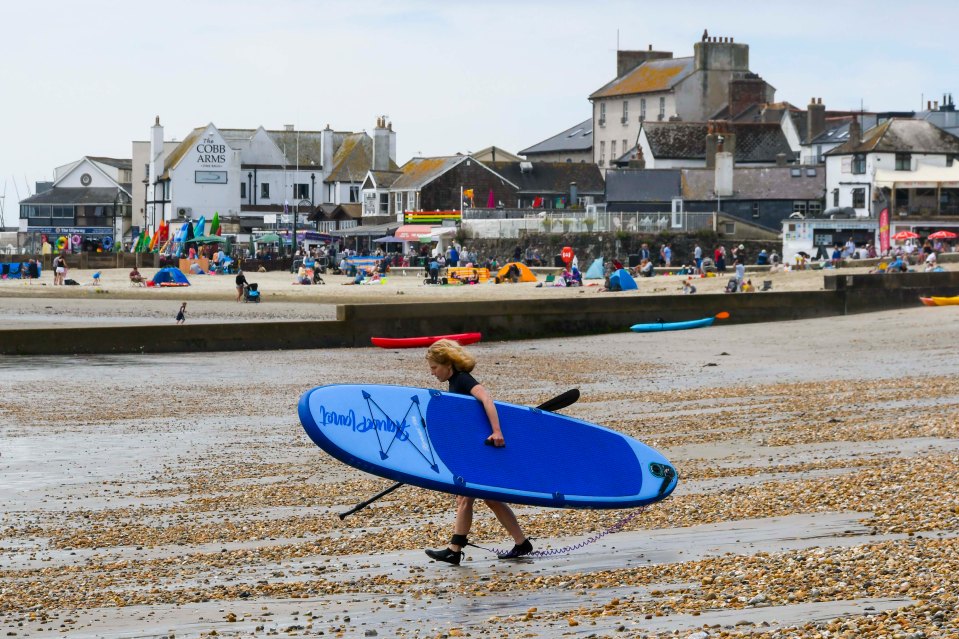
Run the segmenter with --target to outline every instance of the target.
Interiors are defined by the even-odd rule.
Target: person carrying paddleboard
[[[493,433],[486,439],[486,444],[502,448],[505,444],[496,408],[488,391],[471,376],[476,363],[475,358],[455,341],[444,339],[436,342],[428,348],[426,355],[431,374],[441,382],[449,382],[449,392],[474,397],[482,403]],[[472,525],[474,497],[456,496],[456,516],[454,524],[454,533],[447,548],[439,550],[427,549],[426,554],[434,560],[459,565],[464,555],[463,549],[468,543],[468,535]],[[513,559],[532,553],[532,545],[524,533],[514,513],[509,506],[502,502],[486,499],[485,503],[494,513],[499,521],[514,540],[515,544],[511,551],[497,556],[501,559]]]

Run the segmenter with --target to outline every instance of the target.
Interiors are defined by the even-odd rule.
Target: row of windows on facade
[[[22,219],[31,218],[51,218],[74,219],[77,208],[81,208],[85,211],[83,217],[110,218],[114,214],[112,206],[96,206],[76,207],[72,205],[22,205],[20,208],[20,216]],[[120,207],[117,211],[117,217],[122,217],[127,209],[126,207]]]
[[[598,163],[601,166],[605,165],[606,159],[606,141],[600,141],[600,155]],[[610,144],[611,157],[612,161],[618,158],[617,151],[617,141],[613,140]],[[627,139],[622,139],[622,153],[626,153],[628,149]]]
[[[293,198],[297,200],[303,200],[307,199],[312,200],[310,193],[310,185],[306,183],[298,183],[293,185]],[[354,203],[359,202],[360,187],[352,184],[349,188],[349,202]],[[266,182],[259,183],[260,191],[259,197],[262,199],[270,199],[270,183]],[[247,182],[240,182],[240,198],[245,200],[248,196]],[[329,185],[329,199],[332,201],[335,189],[334,185]]]
[[[912,153],[895,153],[895,170],[900,171],[912,171]],[[858,153],[852,156],[850,170],[852,174],[866,174],[866,154]],[[955,156],[949,154],[946,158],[946,167],[952,167],[955,160]]]
[[[629,118],[629,101],[625,99],[622,103],[622,109],[621,124],[628,124]],[[658,119],[661,120],[665,119],[665,109],[666,101],[665,97],[659,97],[659,108]],[[600,102],[600,109],[599,124],[604,127],[606,120],[606,102]],[[646,98],[640,98],[640,111],[639,120],[643,122],[646,118]]]

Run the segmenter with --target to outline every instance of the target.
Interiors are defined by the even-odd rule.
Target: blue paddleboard
[[[346,464],[375,475],[434,490],[513,503],[553,507],[615,509],[641,506],[662,500],[676,488],[677,474],[665,456],[635,439],[585,421],[524,406],[495,401],[506,446],[501,448],[483,445],[491,430],[481,403],[473,397],[420,388],[383,385],[330,385],[313,388],[301,397],[298,407],[300,420],[310,438],[327,453]]]
[[[701,319],[679,322],[661,322],[642,324],[636,324],[630,327],[630,330],[637,332],[651,332],[689,329],[710,326],[715,322],[715,316]]]

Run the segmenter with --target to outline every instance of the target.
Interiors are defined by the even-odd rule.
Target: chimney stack
[[[714,185],[715,193],[721,197],[731,197],[734,193],[733,185],[734,173],[734,162],[732,153],[720,151],[715,154]]]
[[[163,138],[164,134],[164,130],[160,122],[159,116],[156,116],[155,123],[151,128],[150,149],[149,184],[155,184],[163,167],[165,159]]]
[[[862,141],[861,129],[861,125],[855,116],[849,126],[849,139],[857,144]]]
[[[334,140],[333,131],[328,123],[325,128],[321,133],[321,150],[322,164],[321,168],[327,176],[332,169],[332,160],[334,153],[333,144]]]
[[[728,121],[720,120],[709,121],[707,127],[706,150],[706,168],[716,168],[717,164],[717,154],[721,152],[730,154],[730,158],[734,157],[736,144],[736,134],[732,132],[732,129]]]
[[[654,51],[650,43],[648,50],[617,50],[617,77],[622,77],[647,61],[659,59],[670,59],[674,56],[672,52],[662,51]]]
[[[376,121],[376,125],[373,132],[373,143],[372,147],[373,154],[372,169],[376,171],[383,171],[388,169],[388,145],[387,132],[384,125],[384,118],[378,117]]]
[[[806,142],[810,142],[824,131],[826,127],[825,120],[825,108],[822,104],[821,98],[812,98],[807,108],[807,119]]]

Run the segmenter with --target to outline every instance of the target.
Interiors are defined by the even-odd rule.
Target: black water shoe
[[[459,565],[464,555],[463,551],[454,551],[448,548],[444,548],[440,550],[427,549],[425,552],[431,558],[435,560],[445,562],[454,565]]]
[[[498,559],[515,559],[527,555],[532,552],[533,548],[531,543],[527,537],[521,544],[516,544],[511,551],[498,555]]]

